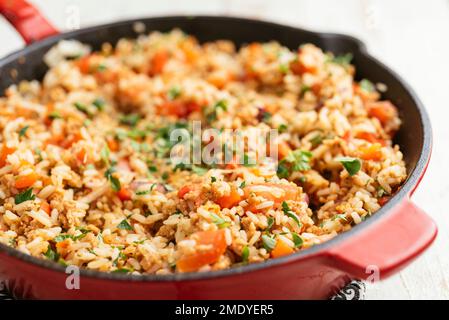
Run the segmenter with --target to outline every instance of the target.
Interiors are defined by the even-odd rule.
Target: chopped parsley
[[[113,273],[117,273],[124,274],[132,272],[130,269],[124,268],[121,268],[117,269],[111,272]]]
[[[51,112],[48,116],[51,119],[62,119],[62,117],[60,113],[56,111]]]
[[[359,84],[361,89],[365,91],[366,92],[370,93],[375,91],[375,87],[373,83],[370,81],[366,79],[362,79]]]
[[[286,215],[294,220],[300,228],[302,225],[302,224],[299,220],[298,216],[292,211],[291,210],[288,205],[287,202],[283,201],[282,204],[282,209],[285,215]]]
[[[230,222],[227,221],[222,218],[216,214],[211,212],[212,222],[217,225],[218,228],[222,229],[230,226]]]
[[[211,183],[213,183],[217,181],[217,178],[213,176],[211,178]]]
[[[272,114],[270,112],[266,111],[262,111],[262,113],[261,117],[262,121],[266,123],[267,122],[269,122],[272,117]]]
[[[29,125],[26,125],[28,126],[24,126],[21,130],[20,128],[19,135],[19,137],[21,137],[25,136],[26,133],[29,128]]]
[[[324,138],[322,134],[319,133],[313,137],[309,140],[311,143],[313,148],[314,147],[315,147],[321,144]]]
[[[270,217],[267,218],[267,229],[266,227],[265,231],[269,232],[274,224],[274,218],[270,216]]]
[[[88,115],[89,114],[89,110],[88,110],[87,106],[79,102],[75,102],[74,105],[78,111],[82,112]]]
[[[300,171],[306,171],[311,169],[310,162],[311,157],[312,159],[312,153],[308,151],[296,150],[289,153],[285,158],[281,160],[278,166],[277,173],[280,178],[287,178],[291,172]]]
[[[109,162],[110,152],[108,145],[106,144],[105,144],[100,153],[101,158],[106,165],[109,165],[110,161]]]
[[[285,63],[281,63],[279,66],[279,71],[284,74],[288,73],[290,69],[289,70],[289,65]]]
[[[104,110],[105,102],[102,98],[98,98],[94,100],[92,104],[100,111],[103,111]]]
[[[346,53],[348,54],[339,55],[332,58],[331,61],[342,66],[347,67],[351,62],[353,58],[353,55],[350,53]]]
[[[262,240],[263,246],[266,250],[270,252],[275,248],[276,244],[276,240],[273,238],[267,235],[262,235]]]
[[[106,170],[105,174],[104,174],[110,183],[113,190],[117,192],[121,189],[121,185],[119,179],[112,175],[115,171],[115,169],[114,167],[110,167],[110,168]]]
[[[295,248],[299,248],[302,247],[303,243],[303,241],[301,237],[296,233],[291,233],[293,242],[295,246]]]
[[[179,87],[175,86],[171,88],[170,88],[167,94],[168,99],[170,100],[174,100],[180,96],[181,94],[181,89]]]
[[[307,85],[304,85],[304,83],[301,87],[300,95],[302,96],[307,92],[311,90],[311,87]]]
[[[138,114],[128,114],[126,115],[122,115],[124,116],[120,117],[120,123],[126,125],[133,127],[135,127],[141,118],[142,117]]]
[[[145,195],[150,193],[152,191],[150,190],[144,190],[140,191],[138,191],[137,190],[136,195]]]
[[[246,247],[243,247],[241,256],[242,260],[242,262],[247,263],[249,258],[249,252],[250,254],[248,246],[244,246]]]
[[[337,160],[335,161],[339,161],[347,171],[348,172],[350,176],[352,176],[356,174],[360,171],[361,167],[361,162],[358,158],[348,157],[340,157],[335,159]]]
[[[15,203],[16,205],[22,203],[26,201],[33,200],[35,199],[35,195],[33,193],[32,187],[20,193],[15,196]]]
[[[50,245],[49,245],[47,250],[44,254],[44,256],[50,260],[54,261],[58,261],[60,256],[56,251],[52,249]]]
[[[117,226],[118,229],[125,230],[133,230],[133,228],[130,224],[127,219],[123,219]]]
[[[287,125],[285,124],[281,124],[278,128],[279,133],[283,133],[287,131],[288,129]]]

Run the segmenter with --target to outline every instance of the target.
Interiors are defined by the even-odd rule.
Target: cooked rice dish
[[[105,43],[97,53],[77,41],[62,41],[50,50],[44,60],[50,67],[42,81],[24,81],[7,89],[0,101],[0,242],[27,254],[57,263],[108,272],[151,274],[219,270],[279,257],[312,247],[332,238],[369,218],[396,192],[406,178],[407,173],[400,147],[391,142],[401,123],[395,105],[380,98],[385,85],[364,79],[356,81],[350,54],[337,56],[305,43],[294,51],[276,42],[252,43],[236,48],[232,42],[224,40],[201,44],[195,38],[175,29],[168,33],[153,32],[134,39],[121,39],[115,46]],[[176,129],[193,136],[193,121],[200,121],[202,129],[216,128],[220,138],[199,137],[201,150],[211,144],[224,151],[231,144],[224,138],[230,130],[245,134],[255,129],[262,135],[274,129],[278,134],[274,143],[277,158],[261,156],[253,144],[245,144],[242,155],[232,154],[232,161],[177,163],[173,161],[173,150],[182,151],[170,137]]]

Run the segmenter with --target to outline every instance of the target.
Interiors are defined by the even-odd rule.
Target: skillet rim
[[[109,280],[139,282],[170,282],[204,280],[241,275],[273,267],[277,267],[316,256],[325,255],[328,248],[335,246],[379,221],[385,215],[390,214],[392,208],[407,200],[415,189],[424,175],[430,159],[432,142],[432,130],[430,120],[423,104],[409,84],[405,81],[395,72],[370,54],[362,41],[354,37],[345,34],[326,32],[316,32],[271,21],[234,16],[210,15],[175,15],[173,16],[155,16],[122,20],[110,23],[96,25],[68,32],[58,34],[31,44],[0,59],[0,70],[7,64],[27,55],[35,50],[51,45],[61,40],[75,38],[83,34],[96,32],[97,30],[133,24],[137,22],[173,20],[178,23],[184,20],[192,20],[197,19],[226,22],[233,21],[247,24],[262,25],[277,29],[286,29],[307,34],[321,39],[330,38],[352,42],[355,46],[357,52],[364,58],[391,75],[405,90],[411,97],[420,116],[420,123],[423,132],[422,147],[420,154],[415,166],[398,192],[382,207],[372,216],[362,223],[353,227],[349,230],[323,243],[301,251],[282,257],[261,262],[217,271],[178,273],[167,275],[145,274],[141,275],[123,274],[104,272],[80,268],[80,276],[102,280]],[[29,255],[21,252],[4,244],[0,243],[0,252],[36,267],[44,268],[50,271],[65,274],[66,267],[54,262]]]

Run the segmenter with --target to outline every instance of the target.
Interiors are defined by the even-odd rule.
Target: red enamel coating
[[[80,299],[320,299],[327,298],[353,278],[365,279],[373,273],[373,266],[378,269],[380,278],[384,278],[396,272],[409,263],[431,244],[437,233],[436,224],[422,210],[413,205],[407,197],[379,219],[346,239],[315,253],[287,260],[281,264],[271,265],[251,271],[212,278],[202,278],[193,280],[159,281],[138,281],[105,279],[83,276],[80,280],[80,288],[69,290],[66,285],[68,274],[39,266],[9,255],[5,251],[0,251],[0,280],[4,280],[9,288],[16,296],[29,298]],[[58,33],[36,10],[23,0],[0,0],[0,11],[14,26],[28,43]]]
[[[435,238],[437,233],[437,228],[433,220],[419,208],[406,198],[403,202],[393,208],[389,214],[384,216],[381,220],[343,242],[331,248],[328,252],[329,256],[335,260],[335,264],[339,269],[343,270],[357,278],[365,279],[369,276],[378,271],[380,280],[397,272],[405,266],[429,246]]]
[[[0,12],[14,27],[20,34],[24,40],[26,44],[43,39],[55,34],[59,33],[41,14],[37,9],[24,0],[0,0]]]

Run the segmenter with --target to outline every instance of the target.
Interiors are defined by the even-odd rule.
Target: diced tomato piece
[[[169,53],[165,50],[161,50],[156,53],[153,57],[151,61],[151,73],[152,75],[156,75],[162,73],[165,66],[168,61],[169,57]]]
[[[15,186],[17,189],[21,189],[29,187],[33,185],[38,179],[38,175],[34,172],[31,173],[24,176],[19,176],[15,182]]]
[[[232,188],[230,194],[226,196],[223,196],[217,199],[216,198],[216,202],[223,210],[223,208],[227,208],[229,209],[233,207],[239,203],[242,199],[242,198],[238,192],[238,190],[234,188]]]
[[[122,186],[120,190],[117,192],[117,196],[123,201],[131,200],[132,198],[132,194],[130,190]]]
[[[356,134],[356,138],[365,140],[371,143],[378,143],[382,145],[383,146],[387,145],[386,144],[385,140],[378,138],[376,134],[370,132],[362,131],[364,132],[359,132]]]
[[[182,42],[180,46],[182,51],[183,51],[185,58],[185,60],[189,63],[195,63],[198,59],[199,55],[199,51],[196,45],[196,41],[193,38],[189,37],[189,38]]]
[[[292,150],[288,144],[284,141],[283,141],[278,144],[278,158],[281,159],[285,158]]]
[[[278,239],[275,247],[271,252],[271,256],[274,258],[275,258],[293,253],[294,252],[293,248],[292,248],[285,243],[285,242],[280,239]]]
[[[76,157],[79,162],[83,164],[85,164],[89,161],[86,160],[88,160],[86,156],[86,150],[83,148],[81,149],[76,153]]]
[[[384,125],[390,121],[392,119],[397,116],[397,110],[395,106],[389,101],[375,101],[377,102],[373,102],[367,103],[367,107],[369,116],[377,118],[380,122]]]
[[[119,143],[116,139],[112,138],[108,139],[107,138],[107,142],[108,148],[111,150],[109,151],[117,152],[119,149]]]
[[[383,156],[381,149],[382,147],[379,143],[375,143],[367,147],[360,147],[359,149],[360,157],[364,160],[371,160],[378,161],[382,160]]]
[[[41,209],[47,213],[49,216],[51,212],[51,207],[49,203],[45,200],[43,200],[40,205],[40,209]]]
[[[158,107],[158,114],[166,116],[175,116],[179,118],[185,118],[193,112],[201,111],[200,105],[192,101],[188,102],[179,101],[178,99],[173,101],[167,101]]]
[[[347,142],[349,142],[349,141],[351,138],[351,133],[349,130],[345,132],[342,138],[344,140]]]
[[[203,249],[199,248],[195,253],[183,256],[177,261],[177,269],[181,272],[190,272],[195,271],[199,269],[204,266],[217,262],[220,257],[225,253],[227,247],[224,229],[220,229],[216,231],[203,231],[195,233],[192,237],[198,245],[204,246],[208,246],[211,248]]]
[[[78,59],[75,63],[81,73],[86,74],[87,74],[90,72],[91,68],[91,58],[94,56],[92,55],[87,55]]]
[[[16,149],[14,148],[10,148],[5,145],[7,144],[3,144],[0,154],[0,168],[6,165],[7,156],[15,152]]]
[[[183,199],[185,195],[191,191],[191,190],[190,186],[186,186],[188,185],[184,186],[180,189],[179,188],[178,194],[178,198]]]
[[[384,196],[378,199],[378,203],[382,206],[384,206],[386,203],[387,202],[390,200],[391,196]]]
[[[38,179],[38,175],[34,172],[31,173],[24,176],[19,176],[15,182],[15,186],[17,189],[21,189],[29,187],[33,185]]]

